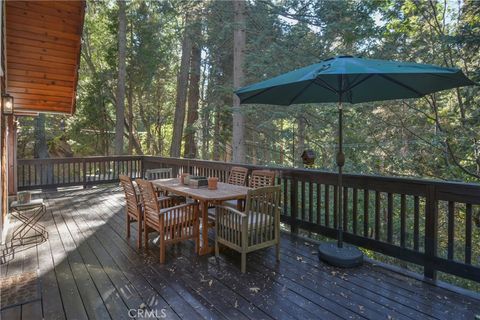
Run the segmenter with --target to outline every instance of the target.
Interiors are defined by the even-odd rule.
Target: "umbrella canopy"
[[[430,93],[452,88],[475,84],[466,77],[460,69],[452,68],[446,68],[433,65],[360,58],[351,56],[339,56],[327,59],[315,64],[286,73],[277,77],[241,88],[235,92],[240,99],[242,104],[271,104],[284,105],[329,102],[342,102],[357,103],[375,101],[412,98],[418,98]]]
[[[448,89],[475,84],[465,76],[460,69],[448,68],[432,65],[360,58],[351,56],[338,56],[276,77],[271,79],[244,87],[235,92],[240,99],[241,104],[274,104],[281,105],[338,102],[339,125],[337,162],[338,170],[338,190],[342,190],[342,170],[345,160],[343,152],[343,115],[342,102],[355,103],[374,101],[415,98],[419,98],[427,94]],[[343,248],[343,232],[342,228],[343,206],[337,205],[336,215],[338,220],[338,249],[328,244],[319,248],[319,257],[337,266],[349,266],[358,265],[362,260],[362,255],[360,251],[349,248]],[[342,192],[337,192],[336,204],[342,203]]]

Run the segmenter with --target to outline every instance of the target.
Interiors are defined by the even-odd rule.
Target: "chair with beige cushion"
[[[254,188],[258,188],[270,186],[274,186],[275,184],[275,173],[274,171],[264,170],[253,170],[250,179],[249,183],[249,187]]]
[[[244,213],[228,206],[216,206],[216,218],[217,216],[216,226],[215,253],[218,258],[219,251],[219,244],[225,245],[241,253],[241,270],[244,274],[246,270],[246,253],[271,246],[276,246],[276,257],[279,261],[280,221],[280,212],[281,190],[281,186],[273,186],[249,190],[247,195]]]
[[[229,175],[227,181],[228,184],[243,186],[246,186],[247,179],[248,173],[248,169],[243,167],[231,167]],[[223,203],[230,206],[236,208],[239,204],[242,208],[243,206],[243,201],[241,200],[230,200]],[[213,221],[215,216],[213,213],[212,217]]]
[[[160,258],[160,263],[165,263],[165,255],[166,245],[190,239],[195,240],[195,252],[198,253],[199,249],[199,213],[198,203],[183,204],[171,207],[163,208],[157,200],[153,184],[149,181],[138,179],[136,181],[140,190],[141,197],[144,210],[144,234],[145,248],[148,249],[148,233],[153,232],[158,232],[159,236]]]

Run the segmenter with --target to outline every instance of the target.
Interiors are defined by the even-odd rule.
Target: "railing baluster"
[[[438,203],[436,197],[436,193],[435,186],[431,185],[427,185],[426,195],[425,218],[425,250],[426,262],[424,268],[424,276],[431,279],[436,279],[436,273],[435,264],[433,260],[437,254],[437,242],[438,220]]]
[[[364,210],[363,212],[364,216],[363,233],[364,237],[369,237],[369,191],[370,190],[366,189],[364,191]]]
[[[321,185],[320,183],[316,183],[316,195],[317,199],[316,204],[316,219],[317,224],[321,225],[321,202],[322,204],[321,197]]]
[[[415,195],[414,200],[414,226],[413,230],[414,234],[413,235],[413,246],[415,251],[419,251],[419,215],[420,211],[419,204],[419,197]]]
[[[337,211],[338,201],[338,186],[334,185],[333,187],[334,193],[333,200],[333,216],[334,220],[333,222],[333,226],[335,229],[338,228],[338,219],[337,215],[338,209]]]
[[[283,188],[283,215],[287,215],[288,209],[288,182],[287,178],[283,178],[282,180]]]
[[[312,181],[309,181],[308,188],[309,186],[309,222],[313,223],[314,222],[313,215],[313,201],[314,203],[313,194],[313,185]]]
[[[400,217],[400,245],[403,249],[405,247],[406,237],[406,195],[401,193]]]
[[[454,259],[454,237],[455,215],[455,202],[453,201],[449,201],[448,204],[448,250],[447,257],[450,261]]]
[[[302,181],[301,184],[301,220],[304,221],[305,221],[305,213],[306,209],[305,204],[305,190],[306,186],[305,185],[305,181]]]
[[[375,227],[374,225],[375,231],[375,240],[380,240],[380,205],[381,195],[379,191],[376,191],[375,194]]]
[[[344,232],[348,232],[348,196],[349,192],[347,187],[344,187],[343,190],[343,230]]]
[[[352,230],[353,234],[357,234],[358,213],[358,192],[357,188],[353,188],[352,199],[353,203],[352,204]]]
[[[471,264],[472,246],[472,205],[470,204],[466,204],[465,225],[465,263],[467,264]]]
[[[327,227],[331,226],[330,225],[330,193],[330,185],[325,185],[324,189],[325,209],[325,214],[324,225]]]
[[[292,220],[291,225],[291,232],[294,233],[298,233],[298,228],[296,224],[296,221],[298,213],[298,180],[294,177],[291,181],[291,216]]]
[[[387,242],[392,244],[393,240],[393,195],[392,193],[388,193],[387,198]]]

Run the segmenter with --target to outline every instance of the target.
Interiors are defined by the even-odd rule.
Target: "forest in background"
[[[474,81],[480,82],[480,1],[468,0],[457,1],[331,0],[145,1],[87,1],[75,116],[52,115],[20,118],[18,158],[130,154],[176,156],[227,161],[234,159],[256,164],[301,167],[300,154],[306,149],[313,149],[317,156],[315,167],[324,170],[335,170],[337,115],[335,105],[257,106],[238,106],[233,94],[234,88],[271,77],[337,55],[352,55],[459,67]],[[347,105],[345,109],[345,134],[346,172],[419,177],[476,182],[480,181],[480,87],[469,87],[433,94],[421,99]]]

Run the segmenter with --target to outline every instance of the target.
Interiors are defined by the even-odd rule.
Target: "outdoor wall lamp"
[[[3,113],[6,115],[11,115],[13,114],[14,106],[14,99],[11,95],[7,94],[3,94],[2,97]]]

